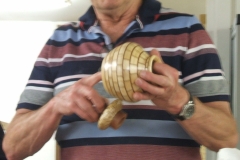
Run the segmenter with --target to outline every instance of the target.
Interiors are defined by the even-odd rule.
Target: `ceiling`
[[[31,11],[27,9],[25,10],[18,9],[18,11],[14,10],[16,11],[6,10],[0,9],[0,22],[1,20],[20,21],[77,21],[80,16],[85,13],[88,8],[91,5],[90,0],[71,0],[72,3],[73,4],[64,8],[50,10],[42,11]],[[0,0],[0,6],[4,4],[4,1],[8,1],[8,3],[10,2],[13,6],[17,1],[22,1],[20,0]],[[31,1],[35,1],[37,0],[33,0]]]

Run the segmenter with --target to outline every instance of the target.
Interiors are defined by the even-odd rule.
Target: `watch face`
[[[184,114],[186,118],[187,119],[191,117],[193,115],[194,111],[194,105],[192,104],[191,106],[190,104],[186,110],[185,114]]]

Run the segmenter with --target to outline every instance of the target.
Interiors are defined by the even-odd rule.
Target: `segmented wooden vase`
[[[133,95],[134,92],[142,92],[142,89],[135,85],[135,81],[137,78],[141,70],[147,70],[152,72],[152,66],[154,61],[160,62],[160,58],[154,55],[150,56],[149,54],[145,52],[141,46],[135,43],[127,42],[117,47],[110,52],[104,59],[101,66],[102,80],[105,90],[110,94],[118,99],[116,100],[108,106],[100,117],[98,123],[98,127],[101,129],[106,129],[110,126],[115,129],[119,128],[127,117],[126,113],[122,111],[122,106],[121,99],[129,102],[135,102]]]

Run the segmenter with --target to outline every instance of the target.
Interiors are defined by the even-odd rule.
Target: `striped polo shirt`
[[[203,27],[195,17],[191,15],[175,12],[169,9],[162,8],[160,2],[153,0],[145,0],[136,17],[129,25],[122,36],[113,44],[108,36],[102,31],[92,7],[80,18],[79,22],[64,25],[55,30],[53,34],[47,42],[37,59],[27,85],[20,98],[17,109],[24,108],[32,110],[36,110],[45,104],[54,96],[73,84],[80,79],[98,72],[103,59],[111,49],[126,42],[134,42],[140,44],[146,52],[150,52],[154,48],[161,52],[161,55],[165,63],[175,68],[179,71],[179,83],[189,90],[191,94],[199,98],[202,102],[223,101],[228,101],[229,95],[228,88],[216,49]],[[101,160],[134,159],[144,160],[149,159],[156,159],[171,160],[179,158],[186,160],[200,160],[199,144],[193,140],[177,122],[166,112],[153,105],[152,101],[140,101],[135,103],[123,102],[123,109],[128,115],[122,126],[117,130],[110,128],[103,130],[99,130],[96,123],[90,123],[75,115],[65,116],[62,119],[57,130],[56,139],[61,147],[61,154],[62,160],[95,159]],[[111,101],[115,99],[104,90],[102,82],[93,86],[99,93]]]

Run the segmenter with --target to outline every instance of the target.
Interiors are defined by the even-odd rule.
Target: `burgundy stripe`
[[[205,30],[198,30],[200,31],[196,31],[190,34],[190,38],[189,36],[190,43],[188,47],[189,49],[193,48],[206,44],[213,44],[212,40],[210,38],[207,34]]]
[[[65,46],[59,47],[54,46],[50,45],[45,45],[42,51],[39,56],[39,58],[62,58],[64,55],[70,53],[68,54],[81,55],[85,55],[89,53],[100,53],[107,52],[102,48],[104,47],[96,43],[92,42],[86,42],[80,45],[81,46],[76,46],[70,43],[66,44]]]
[[[206,48],[208,49],[203,49],[196,52],[190,53],[191,54],[186,54],[185,59],[186,60],[196,57],[200,55],[202,55],[212,53],[217,54],[217,53],[216,49],[212,48]]]
[[[139,44],[144,48],[152,47],[159,48],[175,48],[179,46],[187,47],[188,45],[188,36],[190,36],[186,33],[178,35],[157,35],[153,37],[139,37],[129,38],[128,41],[135,42]],[[172,43],[169,43],[170,42]]]
[[[154,105],[134,105],[134,103],[131,104],[133,105],[123,105],[123,109],[141,109],[156,110],[163,110],[158,107]]]
[[[65,58],[63,61],[59,62],[52,62],[48,63],[41,61],[37,61],[35,64],[35,66],[43,66],[52,67],[61,66],[64,62],[83,61],[91,60],[94,61],[100,61],[104,59],[100,57],[88,56],[90,57],[83,57],[79,58],[69,57]]]
[[[61,149],[61,160],[116,160],[175,160],[179,159],[188,160],[201,160],[200,152],[199,148],[181,147],[170,146],[138,145],[112,145],[108,146],[89,146],[75,147],[65,148]]]

